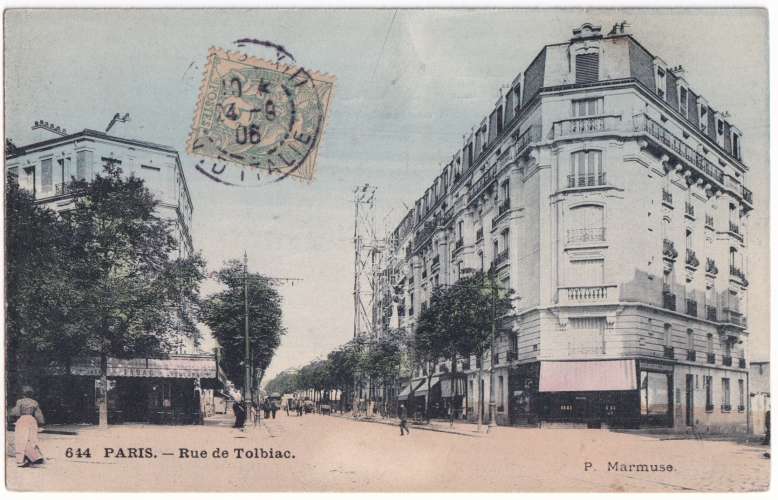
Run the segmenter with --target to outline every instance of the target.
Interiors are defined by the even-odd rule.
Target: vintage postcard
[[[11,9],[4,12],[4,274],[5,486],[14,491],[491,492],[762,492],[770,489],[770,349],[768,13],[763,9],[388,9],[341,9]]]

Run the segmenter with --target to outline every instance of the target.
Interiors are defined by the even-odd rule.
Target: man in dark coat
[[[401,436],[405,436],[405,433],[410,434],[410,431],[407,425],[407,419],[408,415],[407,410],[404,404],[401,404],[399,410],[400,424]]]

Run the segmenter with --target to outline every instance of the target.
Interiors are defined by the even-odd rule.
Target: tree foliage
[[[229,378],[234,381],[242,381],[245,352],[245,336],[244,271],[243,264],[237,260],[230,260],[217,274],[217,279],[224,285],[224,289],[207,297],[203,302],[201,310],[202,321],[211,328],[214,336],[223,350],[222,367]],[[265,370],[269,364],[285,333],[282,323],[281,297],[270,279],[256,273],[248,273],[246,282],[248,290],[249,332],[251,351],[251,362],[256,369]]]

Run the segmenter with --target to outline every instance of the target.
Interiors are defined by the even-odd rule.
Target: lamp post
[[[250,354],[249,321],[248,296],[248,288],[247,283],[248,279],[247,268],[247,252],[244,251],[244,335],[245,347],[244,370],[243,399],[247,405],[251,405],[251,377]]]

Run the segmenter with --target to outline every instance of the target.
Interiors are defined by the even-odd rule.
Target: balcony
[[[73,182],[66,182],[64,183],[59,183],[54,185],[54,195],[59,196],[68,194],[73,193],[77,190]]]
[[[558,302],[560,306],[567,306],[597,304],[612,302],[618,299],[616,295],[617,285],[605,285],[603,286],[579,287],[560,287],[558,291]]]
[[[571,229],[567,231],[567,243],[579,243],[600,242],[605,241],[605,227],[600,227],[598,228]]]
[[[664,347],[663,356],[664,358],[673,359],[674,359],[674,347],[670,346],[666,346]]]
[[[722,187],[724,183],[724,174],[722,169],[689,146],[681,139],[672,134],[660,124],[644,114],[634,116],[634,128],[636,132],[647,134],[651,139],[689,166],[699,175],[703,176],[712,181],[716,182]]]
[[[507,198],[499,205],[498,210],[498,216],[502,216],[503,215],[510,210],[510,198]]]
[[[739,226],[737,223],[730,221],[729,224],[729,232],[739,238],[742,238],[742,234],[741,234]]]
[[[662,307],[669,310],[674,311],[676,310],[676,295],[668,291],[663,291],[663,298]]]
[[[713,404],[707,403],[706,403],[705,407],[705,411],[708,412],[712,412],[714,408]]]
[[[440,261],[440,257],[439,255],[435,255],[432,260],[431,266],[432,268],[439,267]]]
[[[743,200],[747,202],[749,204],[753,205],[753,196],[752,191],[748,189],[744,186],[742,186],[742,194]]]
[[[705,308],[706,316],[705,316],[707,320],[712,321],[717,321],[717,308],[714,306],[706,305]]]
[[[687,267],[693,269],[693,270],[699,267],[700,262],[699,261],[694,250],[686,248],[686,257],[685,262]]]
[[[476,232],[476,242],[479,242],[483,240],[483,228],[479,228]]]
[[[672,241],[664,238],[663,243],[663,257],[668,260],[675,261],[678,255],[678,253]]]
[[[605,115],[601,116],[587,117],[567,119],[553,123],[553,136],[554,140],[566,137],[573,137],[583,135],[597,134],[603,132],[619,130],[621,127],[621,115]]]
[[[497,172],[496,166],[494,165],[485,171],[471,187],[469,194],[469,200],[474,200],[484,191],[492,186],[496,182],[497,178],[496,176]]]
[[[740,282],[744,286],[748,286],[748,281],[743,271],[736,266],[730,265],[730,278]]]
[[[452,251],[452,257],[458,253],[464,246],[464,243],[463,238],[459,238],[455,243],[454,248]]]
[[[706,360],[708,364],[715,364],[715,353],[707,353],[707,358]]]
[[[718,273],[718,269],[716,265],[714,260],[710,258],[706,258],[706,265],[705,270],[706,274],[713,276],[717,275]]]
[[[509,257],[509,249],[506,249],[496,255],[493,261],[493,268],[496,270],[508,263]]]
[[[715,227],[714,224],[714,219],[712,215],[706,214],[705,217],[705,226],[711,228],[709,229],[713,229]]]
[[[518,360],[518,356],[517,351],[513,350],[509,350],[506,354],[507,354],[507,361],[509,362]]]
[[[744,369],[746,368],[746,361],[744,358],[740,358],[739,360],[738,358],[738,366],[739,368]]]
[[[722,404],[721,407],[721,411],[724,412],[730,412],[731,410],[731,405],[729,404]]]
[[[437,222],[433,217],[433,220],[430,220],[425,223],[423,228],[417,233],[414,243],[414,249],[417,249],[421,247],[431,238],[438,226]]]
[[[687,353],[686,357],[687,361],[692,361],[692,362],[696,361],[696,351],[692,350],[688,350]]]
[[[695,218],[695,214],[694,207],[692,204],[687,201],[686,203],[685,201],[685,215],[690,218],[693,219]]]
[[[540,127],[536,126],[530,126],[525,132],[520,135],[516,137],[516,153],[517,157],[521,157],[525,152],[528,148],[531,143],[539,141],[541,137]]]
[[[686,314],[692,316],[696,317],[697,315],[697,301],[696,301],[692,299],[686,299]]]
[[[741,327],[745,328],[747,324],[746,318],[741,312],[725,308],[723,311],[724,313],[724,322]]]
[[[591,187],[606,186],[606,173],[601,173],[596,175],[568,175],[568,188],[580,188]]]
[[[722,364],[725,366],[732,366],[733,362],[733,360],[731,356],[723,356],[722,359]]]
[[[662,192],[662,203],[672,208],[673,204],[673,197],[671,193],[665,189],[663,189]]]

